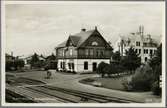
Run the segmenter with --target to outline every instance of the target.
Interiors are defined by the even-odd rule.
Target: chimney
[[[97,30],[97,26],[95,26],[95,30]]]
[[[81,31],[84,32],[87,30],[84,28],[82,28]]]
[[[11,52],[11,56],[13,56],[13,52]]]

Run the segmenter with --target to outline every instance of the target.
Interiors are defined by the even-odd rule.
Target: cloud
[[[89,3],[71,4],[45,4],[41,5],[37,4],[12,4],[6,5],[6,29],[7,47],[6,52],[14,51],[18,56],[20,53],[25,54],[30,54],[36,51],[40,53],[50,54],[55,46],[63,41],[68,38],[69,34],[73,34],[79,32],[82,27],[84,27],[87,29],[92,29],[97,26],[102,35],[114,45],[114,43],[117,39],[120,34],[127,34],[131,32],[136,32],[141,24],[145,26],[145,33],[153,34],[156,38],[160,35],[162,35],[163,24],[164,10],[162,3],[156,2],[158,3],[146,3],[142,4],[137,2],[132,4],[102,4],[98,3],[94,4]]]

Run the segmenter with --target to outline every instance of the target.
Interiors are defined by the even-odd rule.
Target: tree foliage
[[[121,60],[121,56],[119,51],[116,51],[114,54],[113,52],[112,59],[116,61],[120,61]]]
[[[104,69],[105,67],[109,65],[110,64],[104,63],[106,62],[102,62],[98,65],[97,72],[99,74],[101,74],[101,77],[104,77],[105,73],[106,73]]]
[[[6,71],[11,71],[13,67],[14,70],[17,70],[25,66],[23,65],[25,64],[23,60],[21,59],[15,59],[17,60],[10,61],[6,61],[5,67],[6,65]]]
[[[52,53],[52,54],[50,55],[45,59],[50,60],[56,60],[56,56]]]
[[[161,88],[159,86],[160,78],[159,80],[160,76],[161,74],[162,76],[162,44],[161,42],[160,46],[158,46],[155,56],[149,61],[149,65],[152,67],[153,71],[153,75],[154,81],[152,85],[152,89],[150,90],[152,90],[154,94],[159,95],[161,94]]]
[[[126,53],[125,57],[121,60],[122,65],[127,69],[125,70],[130,70],[131,72],[135,70],[135,69],[141,65],[141,59],[137,53],[135,52],[134,48],[131,47],[131,49],[130,47],[128,51],[127,49],[125,55]]]
[[[39,61],[39,60],[38,56],[35,52],[31,59],[31,63],[30,61],[31,65],[35,65],[33,64]]]
[[[146,66],[143,66],[137,69],[135,73],[132,77],[131,83],[130,83],[134,91],[135,90],[144,90],[145,91],[150,90],[153,82],[153,77],[152,68],[148,65],[144,65]]]
[[[39,55],[35,53],[34,52],[34,56],[33,54],[32,57],[30,61],[31,66],[37,68],[39,68],[45,65],[45,62],[44,61],[39,59]]]
[[[117,74],[117,75],[122,72],[124,71],[124,69],[120,64],[116,62],[112,62],[109,64],[102,62],[101,62],[98,67],[98,73],[101,74],[102,77],[104,77],[106,73],[108,76],[109,77],[111,77],[111,75]]]
[[[156,65],[160,65],[162,62],[162,44],[160,44],[160,45],[157,49],[155,56],[149,61],[150,66],[154,69],[153,70],[155,69]]]
[[[129,83],[125,84],[124,83],[125,88],[127,88],[131,87],[132,90],[152,90],[154,94],[159,95],[161,94],[161,88],[159,86],[159,82],[160,82],[159,78],[162,72],[162,62],[161,64],[162,60],[161,58],[162,56],[162,43],[157,49],[156,55],[152,58],[150,59],[148,64],[143,65],[139,68],[137,68],[135,73],[132,77],[131,81]]]

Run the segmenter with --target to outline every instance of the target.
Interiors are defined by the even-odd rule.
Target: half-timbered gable
[[[100,47],[107,48],[111,48],[109,44],[107,42],[97,30],[95,29],[92,33],[79,47]]]

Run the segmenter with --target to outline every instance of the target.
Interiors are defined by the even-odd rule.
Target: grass
[[[79,82],[84,84],[93,85],[93,82],[100,82],[102,86],[102,87],[110,89],[120,90],[125,91],[125,89],[122,83],[123,83],[125,79],[127,79],[131,77],[131,75],[126,75],[124,76],[117,77],[107,78],[109,77],[105,78],[107,77],[103,78],[99,77],[87,78],[79,81]]]

